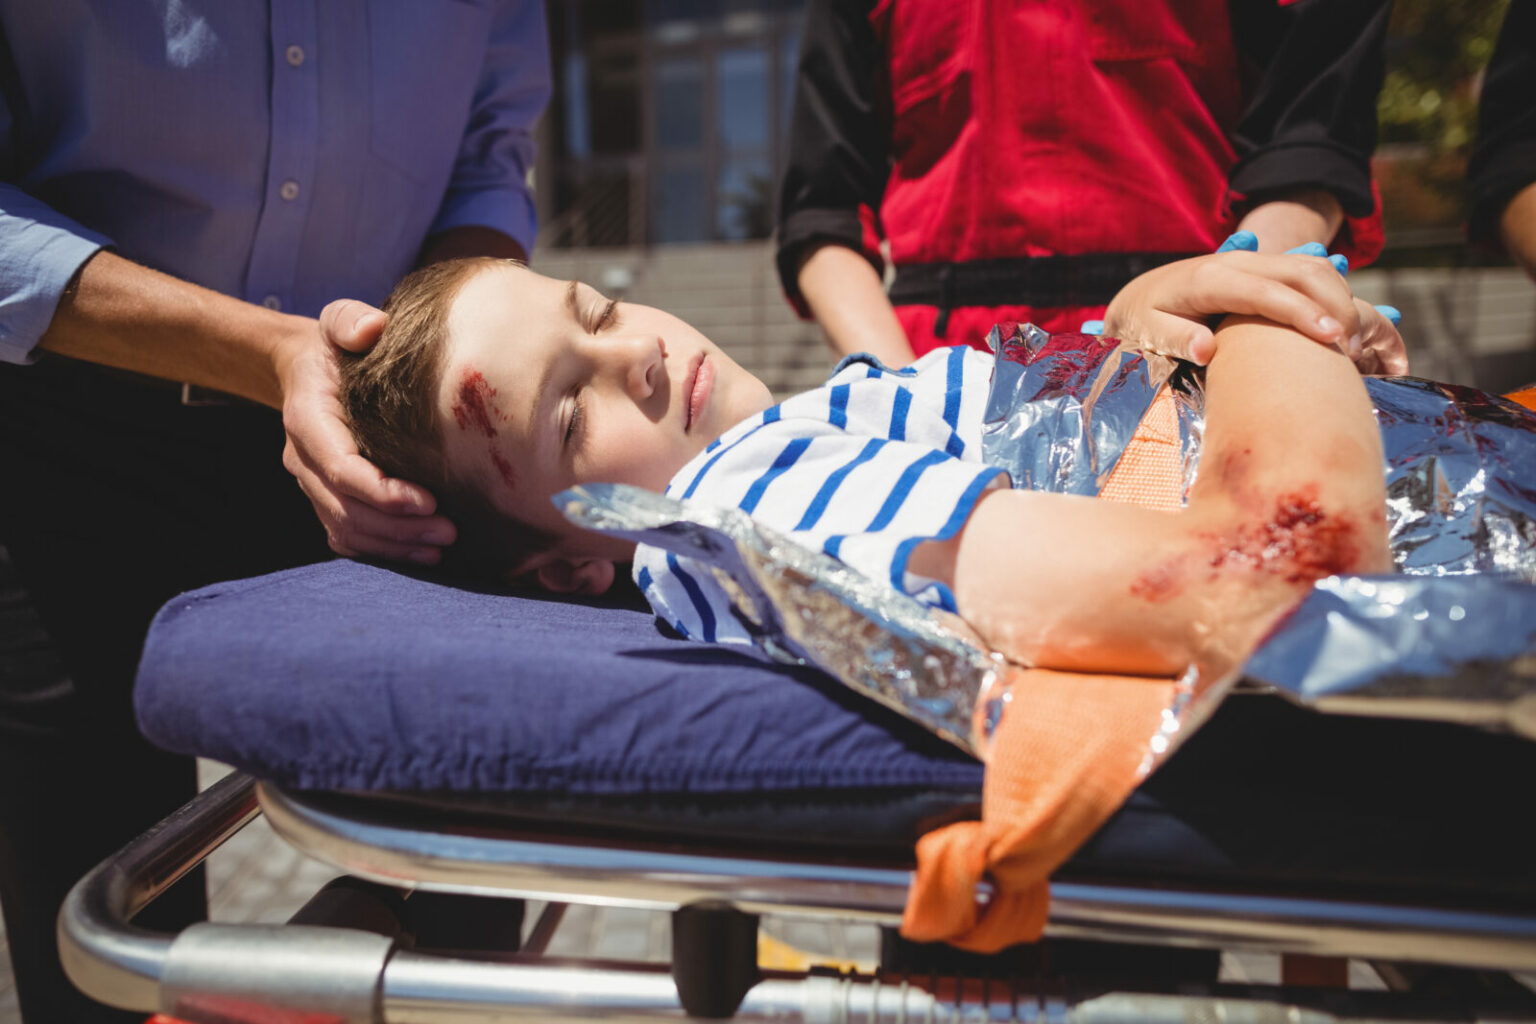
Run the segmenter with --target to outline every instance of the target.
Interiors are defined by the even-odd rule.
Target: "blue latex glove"
[[[1215,251],[1218,254],[1233,251],[1243,251],[1256,252],[1258,247],[1258,241],[1256,236],[1253,232],[1242,230],[1234,233],[1221,243]]]

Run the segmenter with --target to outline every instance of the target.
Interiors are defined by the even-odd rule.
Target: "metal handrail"
[[[901,919],[912,875],[905,866],[678,852],[672,848],[610,847],[523,832],[513,837],[483,830],[425,831],[379,819],[338,815],[264,783],[258,796],[272,827],[295,847],[346,872],[382,882],[409,881],[422,888],[668,909],[701,900],[724,900],[747,912],[841,917],[894,925]],[[1047,935],[1121,942],[1395,960],[1517,971],[1536,971],[1536,917],[1425,906],[1303,896],[1259,895],[1184,887],[1053,882]]]
[[[468,961],[397,949],[389,939],[366,932],[310,926],[196,924],[173,939],[133,927],[129,918],[255,816],[256,802],[250,778],[235,774],[207,791],[86,876],[69,895],[58,921],[61,953],[70,978],[91,997],[125,1009],[166,1011],[189,1021],[252,1019],[255,1011],[315,1012],[351,1024],[437,1024],[451,1021],[532,1020],[553,1024],[592,1020],[647,1022],[686,1019],[672,979],[656,965]],[[865,975],[774,974],[749,990],[734,1019],[752,1024],[929,1022],[1053,1020],[1097,1023],[1253,1016],[1258,1008],[1321,1022],[1340,1020],[1347,1011],[1330,995],[1327,1006],[1283,990],[1218,986],[1201,992],[1092,994],[1076,1000],[1003,982],[968,983],[953,979],[923,979],[923,983]],[[1216,915],[1221,937],[1240,940],[1269,930],[1284,948],[1309,949],[1303,932],[1316,927],[1335,937],[1347,931],[1371,941],[1375,930],[1397,928],[1414,942],[1389,948],[1408,957],[1430,939],[1477,951],[1479,967],[1528,967],[1536,958],[1536,922],[1492,915],[1439,916],[1418,908],[1374,908],[1375,920],[1343,926],[1343,915],[1359,912],[1360,904],[1293,901],[1299,909],[1283,912],[1282,901],[1244,901],[1189,894],[1058,885],[1052,927],[1067,934],[1180,943],[1213,935],[1192,927],[1192,916]],[[663,877],[685,857],[652,851],[653,869],[634,880],[642,890],[665,882],[668,900],[692,892],[719,892],[742,863],[718,859],[712,876],[692,861],[683,877]],[[502,875],[490,886],[483,863],[466,875],[463,862],[425,861],[428,887],[504,892]],[[863,909],[882,918],[891,912],[907,872],[887,868],[884,882],[865,873]],[[1438,1019],[1436,1008],[1395,998],[1378,1009],[1394,1019]],[[802,899],[792,878],[784,900],[749,893],[748,903],[781,909]],[[261,795],[268,807],[301,812],[304,807],[268,788]],[[391,850],[383,850],[377,868],[356,873],[390,878]],[[700,877],[714,879],[705,891],[691,886]],[[1368,1002],[1384,994],[1348,994]],[[1232,923],[1249,916],[1246,932]],[[1503,930],[1475,935],[1478,926]]]
[[[102,1002],[125,1009],[150,1010],[157,1008],[157,992],[173,938],[130,925],[132,917],[258,814],[254,779],[238,772],[224,778],[102,863],[73,887],[61,908],[57,925],[58,948],[65,972],[76,986]]]

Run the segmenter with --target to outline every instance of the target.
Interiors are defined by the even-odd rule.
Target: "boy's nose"
[[[666,353],[664,341],[658,335],[635,335],[623,341],[625,361],[624,368],[626,389],[635,400],[642,400],[650,397],[660,385],[665,374],[663,363]]]

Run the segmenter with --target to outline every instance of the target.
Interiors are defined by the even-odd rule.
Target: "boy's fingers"
[[[1207,303],[1214,305],[1220,298],[1229,312],[1260,316],[1293,327],[1316,341],[1346,349],[1361,329],[1358,310],[1347,285],[1326,260],[1282,255],[1247,257],[1245,265],[1221,268],[1208,287]]]
[[[1211,330],[1202,323],[1171,313],[1153,310],[1148,313],[1145,319],[1137,322],[1110,326],[1114,328],[1113,337],[1159,354],[1203,365],[1209,362],[1214,354],[1215,347]]]
[[[326,305],[319,316],[320,329],[323,337],[332,344],[351,352],[360,353],[368,351],[378,340],[387,321],[387,316],[381,310],[359,300],[351,299],[337,299]]]
[[[1410,372],[1405,343],[1395,324],[1379,307],[1372,307],[1363,300],[1356,300],[1361,308],[1362,322],[1366,325],[1364,330],[1365,344],[1356,364],[1361,373],[1368,374],[1401,375]]]
[[[1286,255],[1302,255],[1325,258],[1341,276],[1347,276],[1349,271],[1349,263],[1347,258],[1341,254],[1329,254],[1323,244],[1315,242],[1309,242],[1286,251]]]

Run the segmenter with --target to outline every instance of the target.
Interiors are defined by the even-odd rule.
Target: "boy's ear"
[[[571,558],[560,555],[552,555],[535,566],[529,566],[543,588],[556,593],[573,593],[594,596],[605,594],[614,582],[616,572],[614,561],[600,558]]]

